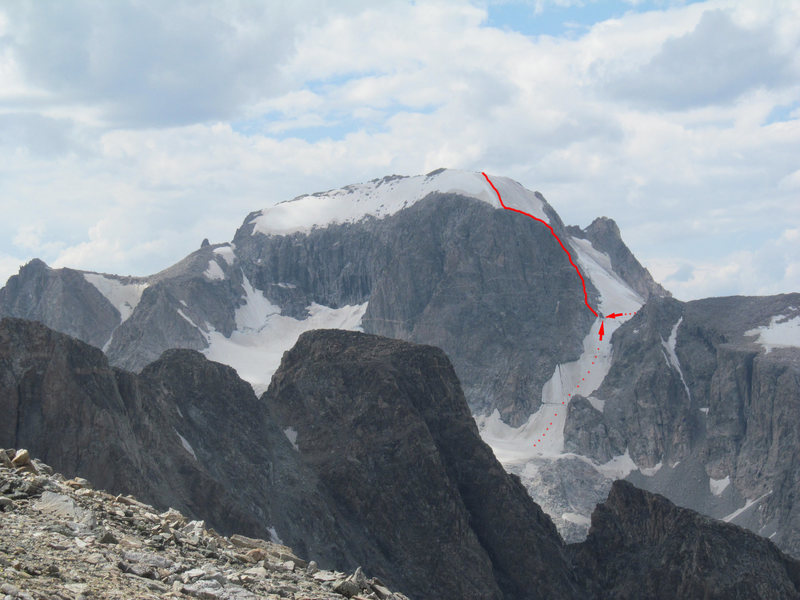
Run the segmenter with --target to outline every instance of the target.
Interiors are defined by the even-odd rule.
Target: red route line
[[[585,304],[590,311],[597,317],[599,317],[598,313],[589,305],[587,292],[584,279],[578,268],[573,261],[571,255],[562,242],[549,223],[530,214],[524,211],[506,206],[503,201],[499,192],[486,173],[482,171],[482,174],[495,192],[503,209],[511,211],[525,215],[545,225],[550,231],[566,254],[570,263],[573,267],[578,275],[582,284]]]

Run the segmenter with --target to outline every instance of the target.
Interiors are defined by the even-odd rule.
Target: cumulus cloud
[[[533,36],[489,26],[493,4],[383,2],[344,2],[331,9],[321,1],[304,0],[279,9],[244,2],[167,4],[164,8],[119,2],[100,4],[18,3],[1,7],[4,41],[0,42],[0,189],[5,219],[0,222],[0,253],[25,260],[36,255],[53,264],[140,275],[160,270],[195,248],[203,238],[227,241],[248,212],[294,196],[394,173],[416,174],[444,166],[504,173],[543,193],[567,222],[586,226],[598,214],[614,217],[635,254],[679,297],[800,289],[793,230],[800,228],[799,178],[800,124],[796,111],[774,120],[775,108],[798,105],[800,88],[793,78],[800,35],[800,16],[780,2],[718,0],[630,12],[571,36]]]
[[[683,300],[690,300],[713,296],[742,295],[769,295],[797,291],[800,271],[800,228],[785,229],[776,239],[769,239],[763,246],[751,251],[740,250],[714,260],[699,255],[691,265],[685,263],[680,265],[668,259],[654,261],[651,267],[655,276],[660,276],[676,297]]]
[[[748,28],[737,25],[727,10],[707,10],[693,31],[665,41],[656,55],[644,65],[611,78],[607,85],[610,92],[620,98],[657,109],[682,110],[711,104],[716,105],[732,102],[749,90],[762,87],[773,88],[795,84],[800,73],[793,61],[800,47],[777,49],[773,28],[766,26]]]
[[[15,25],[6,31],[5,46],[11,50],[15,68],[44,96],[35,98],[36,103],[45,107],[63,103],[95,105],[109,124],[130,127],[166,126],[232,118],[244,105],[289,89],[278,68],[293,51],[298,29],[314,21],[324,4],[310,0],[287,3],[218,2],[200,3],[183,0],[153,4],[126,0],[111,2],[62,2],[45,0],[5,4],[6,19]],[[345,2],[338,9],[344,12],[357,3]]]

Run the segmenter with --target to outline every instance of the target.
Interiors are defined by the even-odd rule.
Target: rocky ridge
[[[76,464],[120,486],[120,471],[143,468],[161,484],[147,489],[160,500],[160,510],[127,496],[92,491],[85,479],[66,480],[23,450],[0,453],[0,567],[12,580],[2,592],[12,597],[89,598],[94,584],[145,586],[108,597],[168,597],[181,594],[202,598],[316,597],[293,577],[303,577],[304,562],[276,540],[253,541],[266,526],[263,513],[282,518],[278,529],[299,541],[305,559],[318,559],[336,581],[321,592],[382,597],[384,584],[361,576],[357,565],[413,598],[509,600],[555,598],[591,600],[640,597],[643,588],[657,598],[695,596],[715,599],[756,597],[798,598],[800,564],[763,539],[737,526],[714,521],[626,483],[615,483],[607,500],[595,509],[587,541],[566,547],[546,514],[530,499],[518,478],[505,473],[477,432],[451,364],[439,349],[354,332],[316,331],[304,334],[283,362],[260,406],[278,431],[286,450],[272,455],[275,474],[290,469],[319,484],[299,487],[286,478],[276,487],[269,470],[251,471],[248,462],[263,452],[257,436],[246,435],[248,452],[230,454],[230,437],[209,435],[194,449],[168,430],[164,442],[138,419],[134,402],[107,424],[114,402],[96,407],[98,382],[108,375],[101,362],[86,362],[100,351],[33,323],[5,319],[0,325],[1,400],[17,394],[18,404],[0,407],[4,416],[17,409],[13,422],[55,461],[85,452]],[[217,416],[199,395],[206,387],[214,398],[224,386],[237,387],[228,370],[189,350],[173,351],[143,372],[184,416],[174,422],[157,402],[147,405],[152,421],[201,425],[209,420],[223,433],[231,424],[243,431],[257,420],[255,411]],[[112,426],[124,434],[126,425],[134,435],[117,447],[118,434],[85,449],[66,445],[52,433],[63,428],[78,440]],[[233,508],[238,515],[224,538],[197,520],[217,521]],[[194,522],[167,508],[169,497],[193,499]],[[76,406],[54,382],[73,382],[84,396]],[[59,426],[42,426],[43,391],[54,393],[46,415]],[[134,374],[118,372],[125,395],[138,385]],[[126,464],[124,452],[135,452],[143,442],[151,453]],[[74,552],[89,551],[87,568],[76,568]],[[259,491],[267,497],[264,504],[242,502]],[[239,473],[222,485],[215,478],[227,471]],[[274,586],[272,571],[290,578]],[[182,490],[189,495],[165,496],[168,490]],[[54,515],[67,523],[49,528]],[[66,418],[77,408],[83,420]],[[344,568],[327,566],[338,561],[349,564]]]
[[[680,505],[754,530],[794,555],[800,554],[800,541],[797,464],[800,459],[800,440],[794,425],[800,418],[800,349],[784,343],[768,349],[756,341],[760,331],[774,331],[775,321],[787,323],[800,317],[800,294],[784,294],[779,296],[714,298],[683,303],[670,298],[655,298],[613,335],[613,364],[602,385],[592,395],[592,402],[578,395],[570,402],[565,430],[565,449],[603,464],[616,456],[629,456],[629,479],[638,486],[667,496]]]
[[[243,378],[262,377],[259,393],[301,331],[313,328],[355,329],[442,347],[453,362],[472,412],[480,419],[495,410],[504,424],[525,427],[545,399],[542,383],[551,377],[566,390],[570,361],[578,357],[592,317],[581,303],[574,273],[550,235],[530,220],[496,209],[479,197],[489,186],[470,195],[468,186],[436,187],[439,176],[461,178],[457,173],[436,171],[420,177],[438,193],[414,196],[414,204],[399,211],[412,198],[396,196],[393,210],[346,218],[317,223],[319,202],[336,195],[349,210],[376,199],[369,194],[409,180],[396,176],[280,204],[280,212],[304,206],[313,226],[278,233],[269,211],[249,214],[230,244],[205,244],[179,263],[149,278],[137,279],[52,268],[34,259],[0,291],[0,313],[34,319],[107,349],[111,363],[139,371],[170,347],[193,348],[229,365],[244,356],[253,367]],[[584,539],[593,507],[605,498],[614,478],[625,477],[682,505],[745,526],[800,557],[800,482],[797,436],[789,424],[798,421],[798,348],[767,348],[755,343],[750,332],[796,316],[800,300],[792,294],[761,298],[722,298],[683,303],[669,298],[624,245],[615,222],[603,216],[584,229],[563,225],[541,195],[527,192],[577,257],[588,283],[591,303],[598,301],[602,280],[615,282],[648,302],[638,315],[611,335],[613,356],[606,381],[593,392],[570,399],[562,447],[530,460],[504,460],[504,467],[519,478],[569,542]],[[200,445],[172,422],[195,450]],[[117,299],[146,284],[139,296]],[[592,270],[592,255],[604,268]],[[207,423],[195,435],[214,430]]]
[[[783,553],[772,543],[740,527],[713,520],[694,511],[678,507],[662,496],[644,491],[625,481],[615,481],[607,500],[596,508],[592,516],[592,526],[585,542],[569,546],[578,576],[587,589],[587,597],[610,599],[634,599],[671,600],[675,598],[694,598],[706,600],[747,600],[758,598],[785,600],[800,598],[800,563]]]
[[[83,478],[68,479],[37,459],[31,459],[27,450],[0,450],[0,592],[5,600],[57,600],[189,598],[208,600],[251,600],[262,599],[333,600],[348,598],[367,600],[408,600],[403,594],[391,592],[379,579],[368,578],[360,568],[349,574],[319,569],[316,564],[297,557],[290,548],[269,541],[237,535],[223,536],[173,509],[162,512],[128,495],[114,495],[95,489]]]
[[[506,473],[489,447],[481,439],[450,361],[440,349],[361,333],[335,330],[318,330],[304,333],[284,359],[264,397],[273,419],[292,434],[301,461],[317,474],[343,512],[368,533],[368,538],[384,541],[361,562],[370,572],[390,574],[414,598],[531,599],[545,597],[575,597],[578,593],[562,541],[549,517],[533,502],[518,479]],[[419,551],[420,544],[435,547],[435,561]],[[402,563],[402,576],[395,574]]]
[[[417,178],[393,177],[303,198],[306,213],[317,215],[314,203],[337,197],[344,212],[377,202],[374,196],[388,193],[396,207],[384,215],[383,204],[357,219],[334,218],[318,226],[279,233],[281,218],[272,213],[296,210],[296,200],[248,216],[229,244],[205,244],[177,264],[147,278],[129,278],[63,269],[50,269],[39,260],[25,266],[0,292],[0,315],[37,320],[106,350],[111,364],[137,372],[170,348],[191,348],[234,367],[260,391],[265,390],[281,356],[303,331],[314,328],[360,328],[366,332],[442,347],[452,360],[473,413],[486,415],[497,409],[505,422],[518,427],[540,406],[543,385],[558,365],[577,359],[593,319],[583,304],[581,283],[547,227],[499,208],[495,193],[480,174],[441,169]],[[517,200],[547,220],[576,257],[582,253],[572,236],[609,251],[608,276],[644,299],[664,292],[626,248],[613,221],[604,219],[605,227],[567,228],[543,196],[502,177],[495,181],[512,207]],[[590,276],[586,281],[591,303],[596,306],[599,293]],[[532,306],[536,306],[536,319],[529,318]]]

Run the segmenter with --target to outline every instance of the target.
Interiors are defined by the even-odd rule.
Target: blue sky
[[[587,31],[595,24],[612,19],[619,19],[625,15],[666,9],[672,6],[683,6],[697,2],[687,1],[683,2],[649,1],[632,2],[624,0],[590,0],[570,2],[553,2],[515,1],[494,2],[487,5],[489,19],[487,25],[521,33],[528,36],[536,36],[543,35],[559,37],[576,37]]]
[[[679,298],[800,291],[800,13],[796,3],[773,0],[640,1],[536,0],[518,2],[314,0],[257,3],[244,0],[98,3],[45,0],[0,4],[0,209],[0,279],[4,280],[35,256],[53,265],[137,275],[156,272],[182,258],[204,239],[228,241],[249,212],[295,196],[395,173],[418,174],[443,166],[507,175],[544,194],[566,222],[586,226],[598,215],[614,217],[633,252]]]

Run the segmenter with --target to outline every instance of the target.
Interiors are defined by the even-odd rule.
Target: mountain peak
[[[348,185],[342,188],[300,196],[249,215],[244,224],[253,224],[252,234],[260,233],[266,235],[285,235],[297,232],[307,232],[312,229],[338,223],[353,223],[370,216],[380,219],[396,213],[433,194],[453,194],[480,200],[498,209],[502,208],[496,194],[482,173],[452,169],[439,168],[424,175],[408,176],[392,175],[362,183]],[[541,196],[525,188],[517,182],[505,177],[491,176],[492,182],[501,194],[506,205],[525,211],[545,221],[550,221],[545,211],[546,204]]]
[[[594,248],[608,255],[611,260],[614,272],[645,300],[654,297],[671,297],[671,293],[654,280],[649,272],[636,258],[623,241],[621,235],[619,227],[613,219],[604,216],[596,218],[585,230],[575,226],[568,226],[567,230],[573,237],[588,240]]]
[[[588,236],[593,237],[606,236],[621,239],[621,234],[618,226],[614,220],[608,217],[603,216],[597,218],[584,230]]]
[[[40,272],[52,270],[45,262],[38,258],[34,258],[24,265],[20,267],[20,275],[24,272]]]

